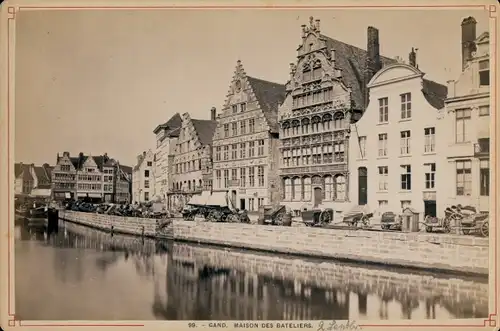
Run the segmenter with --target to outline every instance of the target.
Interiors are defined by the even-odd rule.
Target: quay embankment
[[[218,223],[178,220],[174,219],[169,226],[169,232],[175,241],[183,241],[291,255],[397,266],[403,267],[466,274],[488,276],[489,250],[488,239],[471,236],[445,234],[411,233],[333,229],[305,227],[283,227],[233,223]],[[123,233],[155,237],[156,220],[152,219],[128,218],[115,216],[63,211],[60,216],[65,220],[107,231],[113,226],[114,231]]]

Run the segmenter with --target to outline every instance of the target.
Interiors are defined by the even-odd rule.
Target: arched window
[[[312,132],[319,132],[319,124],[321,121],[320,117],[316,116],[312,118]]]
[[[294,120],[292,123],[292,133],[293,135],[297,135],[299,134],[299,130],[300,122],[298,120]]]
[[[201,189],[203,185],[202,186],[203,183],[201,179],[199,181],[199,188]]]
[[[309,132],[309,128],[310,122],[308,118],[304,118],[306,119],[303,119],[301,123],[302,127],[302,134],[308,134]]]
[[[292,199],[292,190],[293,186],[292,185],[292,181],[290,178],[286,178],[284,181],[284,186],[285,195],[284,199],[288,201],[291,201]]]
[[[333,192],[333,181],[332,176],[325,176],[324,180],[325,182],[325,200],[333,200],[334,195]]]
[[[191,181],[188,181],[188,189],[191,190]]]
[[[295,177],[293,180],[293,200],[296,201],[300,201],[302,197],[301,196],[302,187],[300,178],[299,177]]]
[[[339,112],[336,112],[334,116],[334,128],[336,129],[340,129],[344,127],[344,117],[343,113]]]
[[[332,128],[332,116],[329,114],[325,114],[322,119],[323,123],[323,130],[326,131],[330,131]]]
[[[304,200],[306,201],[310,201],[311,199],[311,179],[310,177],[306,177],[303,179],[304,195]]]
[[[313,66],[313,74],[312,72],[313,78],[314,80],[321,79],[322,77],[321,61],[320,60],[316,60]]]
[[[335,179],[336,189],[336,200],[340,200],[342,201],[346,199],[346,194],[345,190],[346,186],[345,177],[342,175],[337,175]]]
[[[287,121],[282,124],[283,132],[283,136],[286,137],[290,135],[290,123]]]

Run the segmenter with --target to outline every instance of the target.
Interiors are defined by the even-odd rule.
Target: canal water
[[[330,320],[334,319],[373,320],[472,318],[485,318],[488,313],[488,285],[486,279],[460,278],[456,276],[420,273],[394,269],[310,259],[302,259],[208,246],[150,240],[129,236],[109,234],[66,222],[61,224],[58,233],[49,235],[44,228],[31,228],[25,225],[16,225],[15,256],[15,311],[17,320],[248,320],[257,319],[280,320]]]

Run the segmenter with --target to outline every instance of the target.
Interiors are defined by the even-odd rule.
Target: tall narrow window
[[[246,157],[246,143],[240,143],[240,158],[243,159]]]
[[[378,155],[379,157],[383,157],[387,156],[387,143],[388,137],[387,133],[383,133],[378,135]]]
[[[346,192],[345,187],[346,183],[345,178],[343,175],[337,175],[335,178],[336,189],[335,190],[336,200],[342,201],[345,200],[346,196]]]
[[[284,182],[285,188],[285,200],[289,201],[292,200],[292,181],[290,178],[286,178]]]
[[[258,166],[258,186],[260,187],[264,187],[264,182],[265,184],[264,177],[264,167],[262,166]]]
[[[434,189],[435,187],[435,182],[436,164],[434,163],[430,163],[428,164],[424,164],[425,170],[425,188],[428,189]]]
[[[401,149],[401,155],[406,155],[410,154],[410,145],[411,133],[408,129],[407,131],[403,131],[400,133],[401,137],[401,145],[400,143]]]
[[[237,113],[237,109],[238,109],[237,105],[232,105],[232,112],[233,114]]]
[[[479,61],[479,85],[482,86],[489,86],[490,84],[490,77],[489,60],[481,60],[483,61]]]
[[[224,151],[223,156],[223,160],[228,160],[229,158],[229,147],[230,146],[226,145],[224,146],[223,147]]]
[[[401,168],[401,190],[408,191],[412,190],[411,189],[411,165],[402,165]]]
[[[296,201],[300,201],[302,198],[302,185],[301,180],[299,177],[295,177],[293,180],[293,200]]]
[[[304,201],[310,201],[311,199],[311,179],[310,177],[307,177],[303,178],[304,199]]]
[[[249,157],[254,157],[255,155],[255,143],[254,141],[250,141],[249,144]]]
[[[237,122],[233,122],[231,125],[232,129],[232,136],[237,136]]]
[[[388,166],[380,166],[379,168],[378,166],[379,176],[379,191],[387,191],[388,189]]]
[[[263,139],[262,140],[258,140],[258,156],[263,156],[264,154],[264,145],[265,143]]]
[[[333,180],[332,176],[325,176],[324,180],[325,182],[325,200],[333,200],[334,196],[333,191]]]
[[[240,123],[240,133],[243,134],[241,135],[246,134],[246,121],[244,120],[243,119]]]
[[[246,181],[246,169],[244,168],[240,168],[240,187],[245,187]]]
[[[400,96],[401,98],[401,119],[410,119],[412,114],[411,113],[411,108],[412,110],[411,103],[411,93],[405,93]]]
[[[456,162],[456,196],[471,196],[471,183],[472,179],[471,172],[471,160],[460,160]]]
[[[456,110],[456,141],[457,143],[468,142],[469,140],[469,136],[471,116],[471,110],[469,109],[460,109]]]
[[[230,170],[226,169],[224,171],[224,188],[228,188],[229,186],[229,171]]]
[[[217,188],[221,188],[222,186],[221,174],[221,170],[216,170],[216,184]]]
[[[434,127],[424,128],[424,152],[427,153],[435,152],[435,129]]]
[[[255,131],[255,119],[249,119],[249,133],[254,133]]]
[[[384,98],[380,98],[379,101],[379,123],[387,123],[388,121],[388,98],[386,97]]]
[[[216,148],[215,161],[220,161],[221,159],[221,147],[219,146],[217,147]]]
[[[247,111],[246,110],[246,103],[242,103],[240,106],[241,112]]]
[[[224,136],[225,138],[229,137],[229,124],[224,124]]]
[[[480,195],[483,196],[489,196],[490,169],[489,165],[489,161],[490,160],[486,159],[484,160],[480,160]]]
[[[367,137],[365,136],[361,136],[358,138],[359,142],[359,158],[362,159],[366,157],[366,141]]]
[[[255,187],[255,168],[253,167],[249,167],[249,187]]]

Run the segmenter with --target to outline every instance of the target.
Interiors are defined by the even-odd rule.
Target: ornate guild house
[[[309,27],[302,25],[302,42],[298,49],[298,62],[290,64],[290,79],[286,85],[287,98],[279,110],[280,141],[282,198],[285,204],[297,211],[308,209],[325,204],[339,212],[343,211],[349,200],[349,181],[348,160],[350,125],[361,117],[367,103],[366,84],[377,71],[387,62],[393,61],[379,56],[378,30],[372,27],[368,27],[368,52],[356,47],[325,36],[320,33],[320,21],[311,17]]]
[[[279,186],[277,182],[278,158],[276,153],[278,141],[277,111],[285,96],[285,89],[283,85],[247,76],[240,61],[238,61],[235,72],[225,104],[220,115],[217,119],[217,127],[213,136],[214,156],[214,162],[213,191],[228,191],[230,198],[237,208],[255,211],[261,206],[279,201]]]

